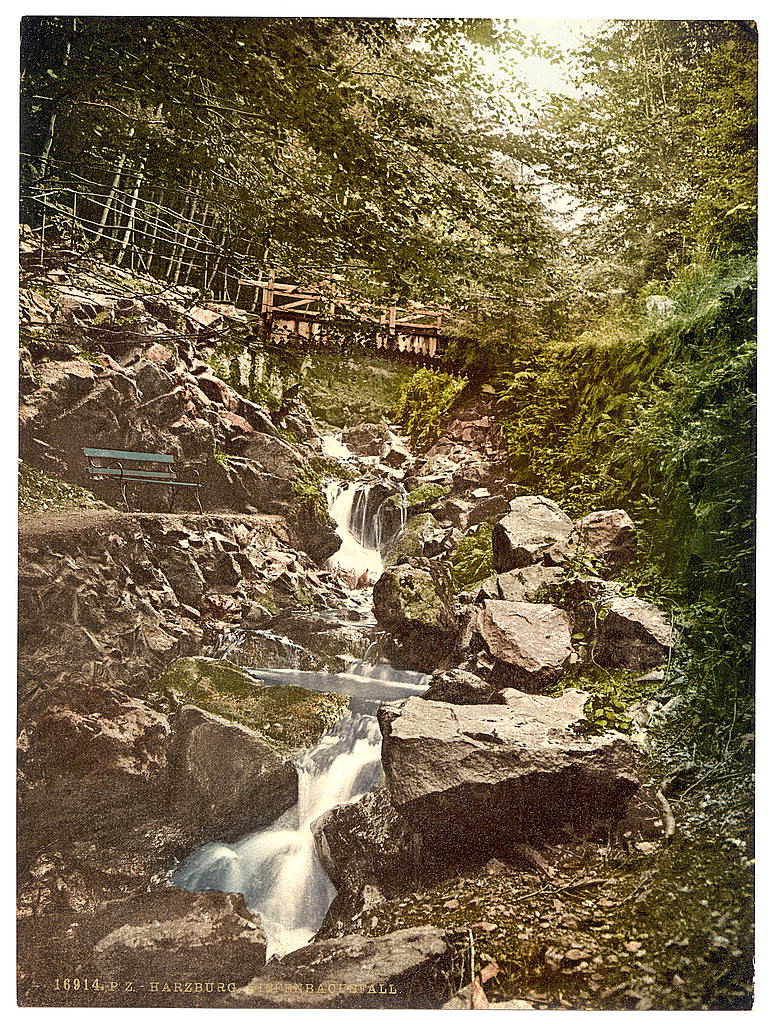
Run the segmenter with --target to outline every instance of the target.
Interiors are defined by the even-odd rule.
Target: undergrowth
[[[464,388],[467,382],[465,378],[453,376],[440,371],[420,369],[403,385],[396,411],[396,417],[402,428],[409,437],[413,447],[419,450],[429,449],[438,438],[443,420]]]

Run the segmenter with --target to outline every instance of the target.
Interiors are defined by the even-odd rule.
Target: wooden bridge
[[[240,280],[240,286],[255,289],[254,311],[261,313],[267,337],[277,342],[289,341],[304,348],[341,347],[345,342],[373,349],[387,359],[411,362],[420,365],[445,365],[446,339],[442,333],[442,323],[450,307],[410,302],[401,307],[395,298],[371,308],[355,302],[337,285],[337,274],[313,285],[301,285],[283,281],[270,272],[264,280]]]

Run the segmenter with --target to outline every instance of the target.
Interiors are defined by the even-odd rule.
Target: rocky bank
[[[268,825],[297,801],[298,777],[292,760],[348,712],[347,690],[262,685],[247,669],[256,666],[345,675],[364,651],[364,610],[372,580],[328,561],[343,542],[327,512],[323,484],[334,475],[328,507],[354,471],[326,455],[319,427],[297,397],[274,412],[241,396],[210,364],[214,338],[247,322],[245,312],[199,301],[185,289],[167,289],[92,262],[64,271],[52,249],[41,266],[29,266],[22,293],[21,456],[31,470],[84,490],[82,504],[22,517],[20,540],[19,815],[20,1002],[27,1005],[468,1006],[497,971],[487,950],[488,921],[444,922],[437,912],[405,929],[395,907],[466,879],[501,879],[516,901],[481,908],[485,918],[518,914],[517,883],[563,893],[546,881],[574,866],[649,854],[671,835],[672,814],[663,793],[652,782],[631,725],[659,709],[660,672],[678,640],[672,624],[658,608],[630,594],[617,578],[637,554],[637,530],[624,509],[594,510],[575,521],[546,496],[532,494],[512,479],[496,443],[489,395],[459,405],[430,451],[415,454],[387,423],[354,424],[340,435],[362,474],[348,522],[384,565],[374,586],[372,645],[389,666],[433,674],[424,695],[385,702],[379,710],[384,783],[358,800],[333,808],[312,824],[318,859],[338,891],[314,943],[266,965],[267,943],[261,922],[238,894],[189,892],[170,886],[170,873],[192,850],[209,841],[231,842]],[[122,511],[108,481],[89,492],[81,450],[84,445],[169,452],[201,473],[203,513],[168,511],[139,495],[145,511]],[[635,693],[626,712],[613,721],[591,685],[600,671]],[[133,992],[63,990],[61,978],[145,978]],[[555,955],[559,970],[572,970],[598,954],[573,945]],[[464,986],[460,968],[477,952],[478,977]],[[453,913],[462,902],[453,894],[443,906]],[[377,991],[361,991],[364,971]],[[172,974],[184,990],[163,988]],[[302,972],[313,990],[294,987]]]

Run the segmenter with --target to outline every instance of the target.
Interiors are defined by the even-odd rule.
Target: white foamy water
[[[299,784],[298,802],[267,828],[251,833],[234,844],[210,843],[195,851],[172,878],[174,884],[191,891],[213,890],[242,893],[250,910],[259,915],[268,940],[268,954],[283,955],[306,944],[318,930],[337,891],[318,861],[312,829],[315,820],[333,807],[355,801],[382,782],[381,737],[375,713],[380,702],[423,693],[430,678],[420,673],[362,662],[354,662],[349,673],[335,675],[287,670],[254,670],[270,685],[285,683],[328,691],[335,690],[352,695],[351,707],[360,711],[339,720],[317,744],[296,761]]]
[[[335,435],[325,435],[321,438],[323,454],[329,457],[340,459],[348,459],[353,457],[353,454],[341,440]]]
[[[340,720],[319,743],[298,761],[299,797],[297,805],[287,811],[269,828],[252,833],[234,844],[210,843],[194,852],[173,877],[174,884],[191,891],[213,890],[242,893],[250,910],[259,915],[268,940],[268,954],[282,955],[307,943],[320,927],[336,891],[317,858],[311,824],[324,812],[338,805],[349,803],[373,789],[382,779],[380,755],[381,739],[376,718],[370,715],[356,715]]]
[[[353,506],[357,496],[363,493],[364,485],[355,482],[347,484],[342,490],[337,491],[339,485],[335,483],[328,485],[327,492],[330,513],[336,524],[336,531],[342,542],[340,548],[329,560],[329,565],[341,568],[359,578],[367,572],[372,583],[382,574],[384,567],[383,559],[379,548],[364,545],[360,539],[364,534],[353,520]],[[364,514],[365,516],[365,502],[361,499]]]

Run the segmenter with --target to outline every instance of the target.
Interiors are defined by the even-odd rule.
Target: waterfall
[[[339,438],[332,434],[322,436],[322,452],[325,456],[342,460],[353,458],[353,454]]]
[[[329,559],[329,564],[351,573],[359,580],[365,572],[372,582],[383,572],[384,564],[379,549],[364,542],[366,534],[366,515],[370,485],[352,482],[347,484],[341,491],[336,483],[327,486],[327,495],[330,513],[337,526],[336,531],[342,542],[340,549]]]
[[[234,844],[210,843],[196,851],[175,874],[173,883],[191,891],[214,890],[243,893],[250,910],[259,915],[268,940],[268,954],[282,955],[305,944],[320,927],[336,891],[317,858],[311,826],[320,815],[335,806],[351,802],[371,790],[381,781],[380,734],[376,719],[371,715],[354,715],[338,721],[318,744],[296,762],[299,779],[299,796],[297,805],[287,811],[269,828],[252,833]]]
[[[355,662],[348,673],[337,676],[288,670],[254,670],[269,686],[282,682],[326,691],[334,688],[354,695],[351,700],[352,712],[335,724],[318,743],[295,762],[298,778],[298,802],[267,828],[255,832],[232,844],[211,842],[195,851],[178,870],[171,881],[190,891],[213,890],[242,893],[250,910],[259,915],[268,940],[268,954],[282,955],[307,943],[319,928],[337,891],[318,861],[311,825],[328,809],[352,802],[369,792],[382,781],[381,738],[375,712],[380,702],[424,692],[429,678],[417,672],[397,670],[388,665]]]

